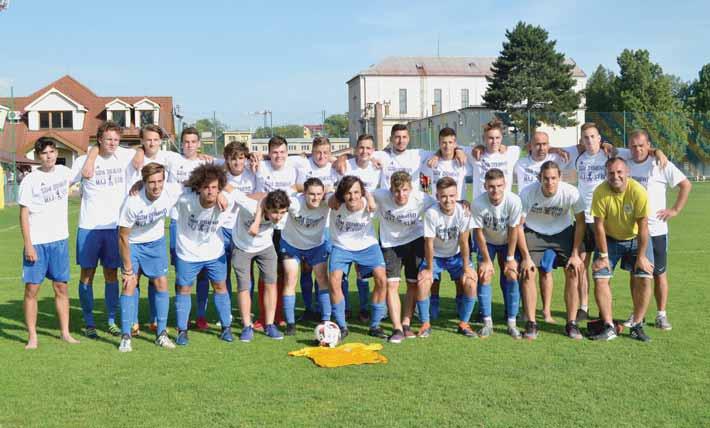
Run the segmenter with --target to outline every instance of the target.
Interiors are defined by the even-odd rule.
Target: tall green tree
[[[574,90],[575,81],[572,75],[574,65],[567,63],[563,54],[556,51],[556,40],[548,40],[548,32],[541,27],[519,22],[512,31],[506,29],[506,38],[499,56],[492,65],[492,75],[487,77],[489,86],[483,98],[486,107],[510,113],[512,125],[528,135],[543,122],[553,125],[567,126],[576,124],[574,112],[580,105],[580,94]]]
[[[303,138],[304,134],[302,125],[290,124],[292,125],[288,125],[274,126],[272,131],[269,127],[261,127],[257,128],[254,134],[255,138],[268,138],[273,135],[273,137],[277,135],[286,138]]]
[[[710,112],[710,64],[705,64],[699,72],[699,79],[692,84],[691,91],[693,95],[694,110],[701,112]]]
[[[327,117],[324,122],[324,128],[325,132],[328,137],[344,137],[348,136],[348,128],[349,122],[347,114],[334,114]]]
[[[586,100],[586,107],[588,111],[597,112],[611,112],[615,110],[615,83],[616,77],[612,70],[607,69],[600,64],[595,71],[589,77],[584,93]]]

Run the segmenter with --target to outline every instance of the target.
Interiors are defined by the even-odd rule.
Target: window
[[[467,89],[461,89],[461,108],[465,108],[469,107],[469,90]]]
[[[150,124],[154,124],[154,111],[150,110],[143,110],[141,111],[140,112],[140,120],[141,126],[144,126]]]
[[[229,136],[229,142],[235,142],[236,140],[236,136]]]
[[[117,111],[112,111],[112,121],[119,125],[120,127],[125,128],[126,126],[126,114],[125,110],[115,110]]]
[[[384,114],[385,116],[389,116],[390,114],[390,103],[388,102],[387,101],[384,105]]]
[[[45,129],[73,129],[73,115],[71,111],[66,111],[50,112],[43,111],[39,112],[40,120],[40,128]]]
[[[310,149],[310,145],[308,144],[305,144],[301,145],[301,150],[305,151],[309,151]]]
[[[257,145],[252,145],[251,151],[254,152],[258,152],[259,150],[259,146]]]
[[[440,89],[434,89],[434,103],[433,114],[440,114],[442,111],[442,90]]]
[[[407,89],[399,89],[399,111],[400,115],[403,114],[407,114]]]

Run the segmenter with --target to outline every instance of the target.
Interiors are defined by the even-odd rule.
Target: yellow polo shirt
[[[640,183],[628,177],[627,187],[624,192],[618,193],[613,191],[606,180],[596,188],[593,195],[591,210],[593,216],[603,219],[606,235],[618,240],[629,240],[635,238],[638,233],[637,220],[648,216],[648,197],[647,192]]]

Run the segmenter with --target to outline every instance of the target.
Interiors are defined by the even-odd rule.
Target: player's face
[[[217,200],[220,191],[219,186],[219,180],[214,180],[204,184],[200,189],[200,199],[201,203],[209,205],[213,205]]]
[[[503,198],[505,190],[505,178],[496,178],[498,179],[486,180],[485,183],[485,188],[491,202],[497,205]]]
[[[325,145],[320,145],[312,149],[312,158],[315,164],[320,167],[324,167],[330,160],[331,154],[331,149],[329,144],[323,144]]]
[[[240,152],[233,155],[227,162],[227,166],[231,174],[235,176],[240,175],[244,171],[246,162],[246,158],[245,154]]]
[[[439,146],[442,153],[444,159],[449,160],[453,159],[454,154],[457,146],[456,137],[454,136],[448,136],[439,138]]]
[[[358,161],[363,161],[365,162],[370,160],[373,152],[374,152],[374,144],[372,140],[366,139],[357,143],[356,150],[356,156]]]
[[[650,144],[648,140],[645,135],[638,135],[629,142],[629,146],[630,150],[633,160],[637,162],[641,162],[645,161],[649,154],[650,148]]]
[[[273,147],[269,150],[269,154],[270,160],[273,166],[277,168],[281,168],[285,165],[288,154],[287,153],[287,144],[283,144],[278,146]]]
[[[324,195],[324,191],[323,187],[316,185],[310,185],[304,194],[309,208],[314,208],[318,207],[321,203],[323,199]]]
[[[344,197],[345,203],[348,209],[355,211],[358,207],[360,201],[362,197],[362,190],[360,186],[359,182],[355,182],[345,194]]]
[[[400,153],[406,150],[409,142],[409,135],[407,130],[401,130],[396,132],[390,137],[390,141],[395,152]]]
[[[499,149],[502,142],[503,136],[500,130],[496,129],[492,129],[485,133],[484,137],[484,141],[486,148],[489,153],[497,152]]]
[[[151,131],[145,131],[142,142],[143,148],[146,156],[153,157],[160,149],[162,140],[159,133]]]
[[[265,211],[265,216],[267,220],[274,224],[279,223],[286,214],[287,213],[287,209],[283,208],[282,209],[266,210]]]
[[[198,136],[194,134],[185,134],[182,140],[182,150],[183,156],[189,159],[193,159],[197,155],[200,145],[200,141]]]
[[[411,183],[405,183],[396,189],[392,189],[391,191],[393,198],[396,204],[401,206],[407,204],[412,188]]]
[[[549,151],[549,141],[547,136],[543,134],[535,134],[533,140],[530,144],[530,151],[534,160],[542,160],[548,155]]]
[[[100,153],[103,155],[110,155],[114,153],[119,145],[120,141],[120,135],[117,131],[109,130],[104,133],[100,142]]]
[[[454,212],[457,201],[457,190],[456,186],[452,186],[445,188],[437,190],[437,199],[439,203],[441,208],[445,213],[449,214]]]
[[[627,167],[625,163],[621,161],[617,161],[610,164],[607,168],[607,180],[611,188],[616,191],[624,191],[627,181],[628,171]]]
[[[559,171],[555,168],[551,168],[543,171],[540,175],[540,179],[542,187],[542,191],[545,196],[548,197],[556,194],[559,184],[560,179],[560,175]]]
[[[601,138],[597,129],[595,128],[588,128],[582,132],[582,143],[585,147],[586,152],[587,150],[591,154],[596,154],[600,150],[601,144]]]
[[[164,173],[161,172],[148,176],[145,182],[146,196],[151,200],[155,200],[161,195],[164,185]]]
[[[54,167],[56,163],[57,156],[57,152],[54,146],[46,146],[38,155],[42,170],[43,169],[50,169]]]

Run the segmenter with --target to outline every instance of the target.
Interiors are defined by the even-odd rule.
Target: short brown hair
[[[98,127],[97,132],[97,141],[100,145],[100,141],[103,137],[105,133],[109,131],[113,131],[117,132],[120,136],[122,132],[122,128],[116,123],[112,121],[106,121]]]
[[[278,189],[268,193],[264,201],[264,209],[271,211],[276,210],[285,209],[289,208],[290,204],[290,200],[288,194],[282,190]]]
[[[391,131],[391,136],[392,136],[398,131],[407,131],[408,133],[408,129],[406,125],[402,124],[396,124],[392,126]]]
[[[198,130],[194,127],[185,127],[181,133],[181,135],[180,140],[183,141],[185,136],[188,135],[196,135],[198,139],[199,142],[200,138],[200,135]]]
[[[504,125],[502,121],[498,118],[494,118],[483,126],[483,133],[485,134],[489,132],[494,130],[498,130],[502,135],[504,132]]]
[[[505,179],[505,175],[504,175],[503,171],[497,168],[492,168],[486,172],[484,180],[486,181],[498,179],[502,178]]]
[[[587,122],[582,125],[581,124],[581,129],[580,129],[582,132],[588,129],[594,128],[598,133],[599,131],[599,130],[595,122]]]
[[[456,132],[453,128],[449,127],[445,127],[440,130],[439,135],[439,139],[451,136],[456,137]]]
[[[155,124],[149,124],[142,126],[139,133],[139,137],[142,141],[144,137],[146,132],[153,132],[158,133],[161,139],[165,138],[165,134],[162,128],[159,126]]]
[[[313,139],[312,146],[312,150],[319,146],[326,145],[330,147],[330,142],[328,138],[323,136],[318,136]]]
[[[374,137],[370,134],[361,134],[357,139],[356,145],[359,145],[360,142],[364,140],[369,140],[373,142],[374,144]]]
[[[238,155],[242,153],[245,157],[249,157],[249,150],[246,144],[242,142],[233,141],[227,144],[224,148],[223,152],[223,156],[225,160],[229,160]]]
[[[279,147],[282,145],[286,145],[288,148],[286,138],[279,136],[275,136],[271,138],[270,138],[268,142],[268,151],[271,151],[273,147],[274,148]]]
[[[192,191],[197,193],[205,185],[215,180],[218,180],[218,186],[220,190],[224,188],[226,184],[226,175],[224,169],[213,164],[203,164],[194,169],[187,180],[185,181],[184,185],[192,190]]]
[[[397,171],[391,176],[390,181],[390,189],[397,189],[401,188],[404,184],[411,184],[412,179],[410,174],[405,171]]]
[[[155,162],[153,162],[146,165],[141,169],[142,181],[145,183],[151,175],[162,173],[165,179],[165,170],[164,166]]]
[[[637,138],[643,135],[650,144],[650,137],[648,133],[645,129],[642,129],[638,128],[640,129],[635,129],[631,131],[628,135],[628,140],[630,141]]]
[[[540,173],[539,171],[538,177],[541,178],[544,171],[551,169],[555,169],[558,171],[558,175],[562,176],[561,175],[561,170],[558,164],[554,161],[546,161],[541,165],[540,169]]]
[[[451,177],[445,176],[438,180],[436,184],[436,188],[437,192],[451,187],[457,187],[457,185],[456,180]]]

